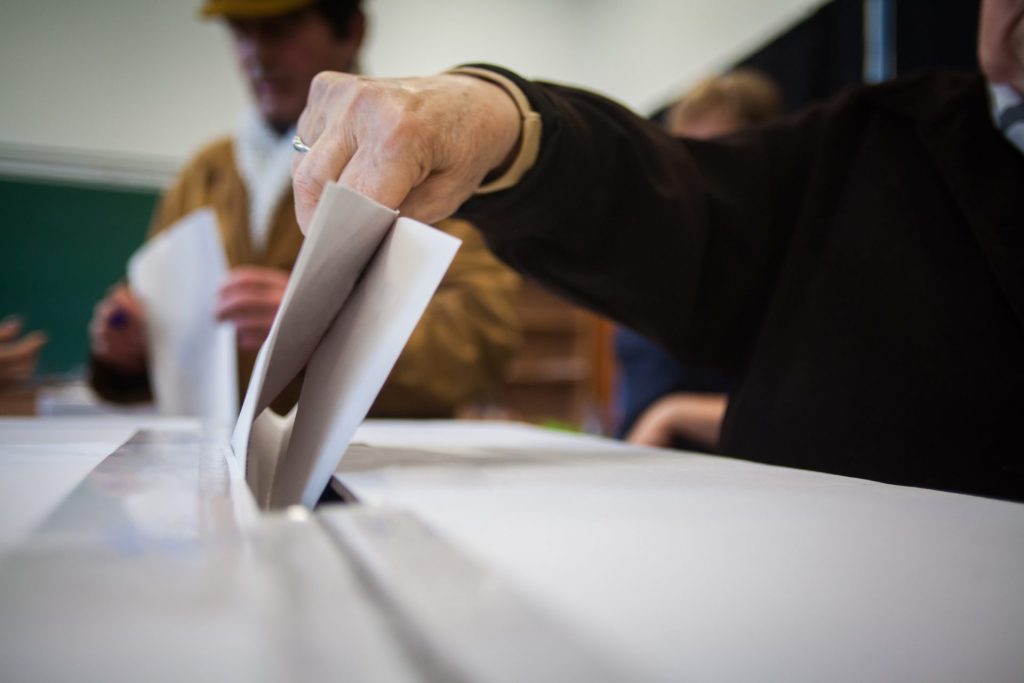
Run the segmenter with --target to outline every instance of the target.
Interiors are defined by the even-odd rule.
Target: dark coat
[[[708,142],[678,141],[608,100],[570,89],[518,81],[545,122],[541,159],[515,189],[471,200],[462,212],[481,227],[498,256],[565,294],[659,341],[685,363],[713,367],[739,379],[722,430],[721,452],[752,460],[897,483],[1024,499],[1024,158],[991,124],[984,81],[978,75],[929,75],[856,90],[791,120]]]

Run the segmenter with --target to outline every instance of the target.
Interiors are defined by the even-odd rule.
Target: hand
[[[145,372],[147,355],[146,338],[146,318],[144,309],[141,303],[125,285],[116,285],[109,290],[107,296],[96,305],[89,328],[91,352],[100,361],[123,373],[134,374]]]
[[[235,323],[239,348],[247,350],[257,350],[267,337],[281,302],[288,280],[289,272],[256,266],[241,266],[232,270],[227,281],[219,291],[217,305],[217,319]]]
[[[451,215],[476,189],[488,172],[504,164],[513,151],[520,135],[520,115],[511,97],[496,85],[470,76],[449,74],[413,79],[373,79],[325,71],[313,80],[308,104],[298,123],[298,133],[312,150],[293,161],[293,179],[298,221],[305,232],[325,183],[335,181],[400,212],[430,224]]]
[[[628,442],[639,445],[665,447],[670,447],[677,436],[682,436],[711,449],[717,445],[728,398],[726,394],[673,393],[665,396],[649,406],[639,418],[626,438]]]
[[[48,340],[44,333],[37,331],[32,332],[18,339],[23,325],[21,319],[11,315],[0,322],[0,385],[20,383],[30,378],[34,372],[40,350]]]

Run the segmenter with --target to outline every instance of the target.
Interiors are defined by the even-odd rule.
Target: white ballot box
[[[261,512],[225,442],[210,439],[196,424],[111,424],[109,431],[74,420],[39,419],[0,422],[0,480],[27,490],[0,503],[4,519],[37,491],[51,502],[16,536],[9,534],[0,562],[0,677],[4,680],[310,680],[317,679],[467,681],[751,681],[992,681],[1021,680],[1024,667],[1024,505],[622,444],[515,424],[438,422],[366,422],[358,429],[331,484],[348,503]],[[29,456],[74,458],[69,439],[95,467],[79,462],[59,476],[41,477],[23,464]]]

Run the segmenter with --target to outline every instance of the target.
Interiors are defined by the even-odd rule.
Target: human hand
[[[91,351],[95,358],[121,372],[132,374],[145,372],[147,355],[146,340],[146,316],[142,304],[124,284],[112,286],[107,296],[96,305],[89,328]]]
[[[506,163],[520,138],[520,114],[511,97],[495,84],[466,75],[446,74],[423,78],[397,79],[373,79],[326,71],[313,79],[308,104],[298,123],[297,133],[312,150],[293,161],[293,180],[298,222],[305,231],[326,182],[335,181],[418,220],[433,223],[450,215],[470,197],[488,173]]]
[[[287,286],[289,272],[257,266],[241,266],[232,270],[227,281],[219,290],[216,313],[218,320],[234,322],[239,347],[246,350],[257,350],[268,335]]]
[[[630,443],[647,446],[670,447],[676,437],[682,436],[709,448],[717,444],[728,399],[726,394],[675,393],[666,395],[647,408],[637,421],[625,439]]]
[[[15,316],[10,316],[0,321],[0,385],[14,384],[22,382],[30,378],[34,372],[38,358],[38,353],[48,340],[47,336],[42,332],[34,331],[18,339],[23,327],[22,320]]]

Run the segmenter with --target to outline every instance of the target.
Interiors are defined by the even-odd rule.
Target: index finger
[[[292,167],[293,187],[297,217],[300,228],[304,233],[326,184],[337,179],[355,150],[355,138],[334,138],[322,135],[330,120],[348,118],[338,112],[347,108],[355,85],[356,77],[332,72],[321,72],[315,76],[311,83],[306,107],[300,115],[296,128],[297,135],[310,150],[306,152],[293,154]]]
[[[140,305],[138,300],[126,285],[120,285],[113,290],[109,296],[110,302],[120,307],[128,309],[133,312]]]
[[[296,215],[301,231],[305,234],[323,190],[328,182],[336,181],[352,155],[352,151],[344,146],[329,140],[323,140],[312,145],[310,151],[301,155],[297,153],[293,165],[293,190],[295,202]]]

